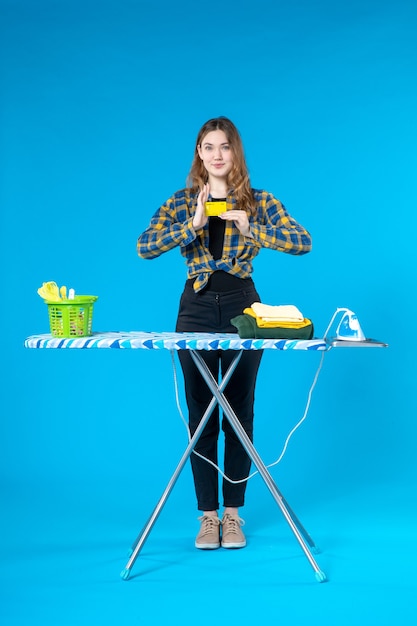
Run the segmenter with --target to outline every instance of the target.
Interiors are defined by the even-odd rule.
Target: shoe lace
[[[218,517],[206,515],[201,516],[197,519],[201,521],[202,525],[200,533],[200,537],[212,533],[216,526],[219,526],[221,522]]]
[[[223,516],[222,525],[226,527],[227,533],[238,534],[240,527],[245,524],[244,520],[238,516],[232,516],[231,514],[227,514]]]

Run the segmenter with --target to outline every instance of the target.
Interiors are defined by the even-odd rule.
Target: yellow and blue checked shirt
[[[261,190],[252,190],[256,203],[256,215],[248,215],[252,237],[244,237],[231,220],[226,222],[223,249],[223,253],[220,259],[215,260],[209,250],[208,224],[196,232],[191,224],[197,207],[198,192],[192,192],[189,188],[177,192],[161,206],[153,216],[149,226],[139,237],[137,243],[137,251],[139,256],[145,259],[153,259],[177,246],[186,260],[188,271],[188,278],[195,279],[193,289],[197,292],[205,287],[211,274],[218,269],[241,278],[249,278],[252,272],[252,262],[262,247],[297,255],[305,254],[311,250],[311,235],[289,215],[284,206],[268,192]],[[235,199],[232,194],[227,197],[227,210],[238,209]]]

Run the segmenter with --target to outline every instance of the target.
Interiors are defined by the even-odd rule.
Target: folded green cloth
[[[282,328],[278,327],[270,328],[259,328],[255,318],[247,314],[241,314],[231,319],[231,324],[237,328],[239,336],[244,339],[262,338],[265,339],[309,339],[313,338],[314,330],[313,323],[298,329],[294,328]]]

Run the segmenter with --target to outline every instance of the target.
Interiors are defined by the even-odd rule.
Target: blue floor
[[[379,369],[388,361],[373,354],[354,356],[355,377],[350,379],[349,394],[328,379],[333,372],[339,374],[343,384],[351,366],[344,354],[328,355],[308,418],[293,440],[283,462],[270,470],[279,488],[322,552],[314,556],[329,580],[318,584],[311,566],[259,474],[249,481],[246,506],[242,510],[248,544],[244,550],[203,552],[193,548],[198,526],[190,469],[187,463],[126,582],[120,578],[130,547],[158,501],[186,444],[186,434],[173,405],[169,355],[129,351],[112,353],[65,351],[23,351],[17,371],[25,373],[25,394],[18,375],[7,385],[9,402],[0,428],[4,428],[0,489],[2,505],[0,520],[0,626],[114,626],[120,624],[165,624],[175,619],[185,625],[208,620],[246,624],[269,623],[332,626],[414,626],[417,606],[417,516],[412,409],[401,411],[389,386],[390,376],[383,374],[384,394],[377,393]],[[277,396],[277,405],[268,410],[267,387],[273,384],[274,369],[268,367],[268,354],[259,380],[256,447],[268,463],[277,458],[283,440],[303,411],[307,389],[317,366],[317,359],[300,361],[285,354],[285,369],[280,368],[282,394]],[[138,403],[137,375],[150,403]],[[165,393],[160,393],[161,362],[164,366]],[[93,395],[90,387],[114,391]],[[365,376],[372,365],[375,383]],[[89,371],[94,370],[95,380],[89,385]],[[73,372],[81,384],[74,385]]]
[[[186,624],[210,620],[251,624],[260,619],[276,623],[338,625],[414,624],[417,606],[416,527],[415,491],[411,501],[409,490],[394,485],[376,485],[351,493],[328,494],[315,500],[314,494],[304,503],[292,501],[289,493],[284,494],[322,551],[314,557],[329,579],[325,584],[316,582],[314,572],[266,488],[255,477],[248,490],[249,502],[244,511],[248,544],[244,550],[202,552],[193,547],[194,536],[198,528],[197,514],[183,496],[183,490],[174,490],[136,562],[128,581],[122,581],[119,574],[126,564],[129,548],[153,508],[150,494],[142,507],[132,487],[130,495],[115,484],[105,489],[92,485],[58,487],[52,483],[36,489],[29,480],[25,486],[9,485],[2,517],[1,602],[0,622],[4,626],[32,625],[53,626],[136,624],[165,624],[175,618]],[[154,505],[160,494],[156,492]]]

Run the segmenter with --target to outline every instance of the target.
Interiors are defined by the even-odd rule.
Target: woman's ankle
[[[239,515],[239,509],[236,507],[225,507],[223,514],[223,515],[227,515],[228,514],[234,517],[236,516],[237,518]]]

